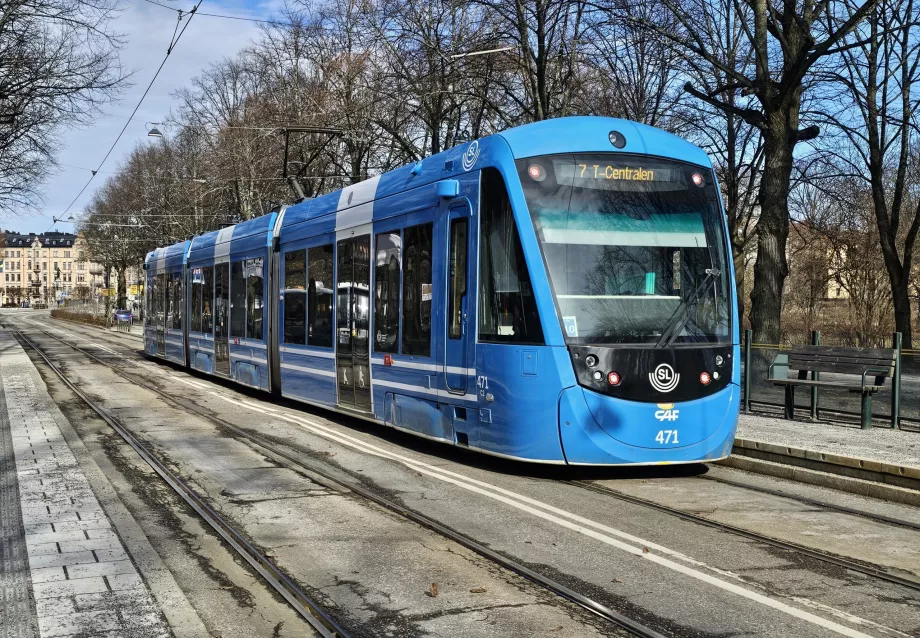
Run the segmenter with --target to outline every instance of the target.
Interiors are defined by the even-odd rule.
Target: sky
[[[121,0],[122,12],[112,24],[113,30],[123,34],[126,42],[120,53],[121,63],[126,70],[134,71],[133,84],[117,103],[113,104],[87,128],[60,131],[62,150],[58,155],[60,171],[49,178],[43,187],[44,203],[15,217],[0,218],[0,227],[19,232],[44,232],[52,229],[52,217],[60,217],[91,175],[88,168],[96,168],[115,139],[162,61],[176,26],[178,13],[143,0]],[[214,63],[235,55],[259,34],[259,25],[254,22],[198,15],[194,17],[118,144],[90,185],[67,214],[77,218],[94,193],[119,166],[121,162],[138,142],[155,143],[155,139],[147,137],[148,122],[162,122],[176,103],[172,94]],[[199,11],[262,19],[276,18],[280,0],[203,0]],[[156,0],[168,5],[188,10],[195,4],[192,0]],[[72,223],[58,222],[53,229],[72,233],[75,227]]]

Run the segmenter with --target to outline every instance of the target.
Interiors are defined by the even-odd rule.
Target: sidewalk
[[[733,467],[920,506],[920,432],[875,428],[865,431],[851,424],[797,420],[791,421],[764,414],[741,414],[732,456],[723,463]]]
[[[96,495],[60,427],[66,420],[48,394],[30,359],[9,333],[0,331],[0,525],[4,537],[0,561],[3,627],[11,636],[128,636],[140,638],[170,636],[170,629]]]

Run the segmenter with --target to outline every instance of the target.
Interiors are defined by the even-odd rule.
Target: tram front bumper
[[[740,388],[733,384],[719,392],[701,399],[672,404],[660,404],[626,401],[598,394],[576,385],[562,392],[559,403],[559,418],[560,438],[568,464],[611,465],[690,463],[726,458],[731,452],[740,408]]]

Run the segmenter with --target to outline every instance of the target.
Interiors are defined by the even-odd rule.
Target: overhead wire
[[[243,16],[236,16],[224,14],[208,13],[202,12],[197,15],[202,15],[202,16],[253,22],[288,26],[293,26],[294,23],[287,21],[272,20],[255,18]],[[152,0],[145,0],[147,2],[176,12],[180,12],[183,10]]]
[[[182,36],[204,0],[199,0],[188,13],[188,17],[180,32],[178,28],[178,24],[174,33],[164,58],[122,129],[95,170],[76,196],[60,216],[64,217],[82,195],[93,180],[115,148],[146,97]],[[179,10],[179,20],[181,23],[183,13]]]

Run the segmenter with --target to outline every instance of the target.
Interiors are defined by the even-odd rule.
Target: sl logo
[[[656,367],[654,371],[648,375],[652,387],[659,392],[666,393],[675,389],[681,376],[667,363],[662,363]]]
[[[655,412],[654,415],[656,419],[662,422],[667,421],[676,421],[679,417],[679,410],[673,408],[675,404],[656,404],[660,409]]]

